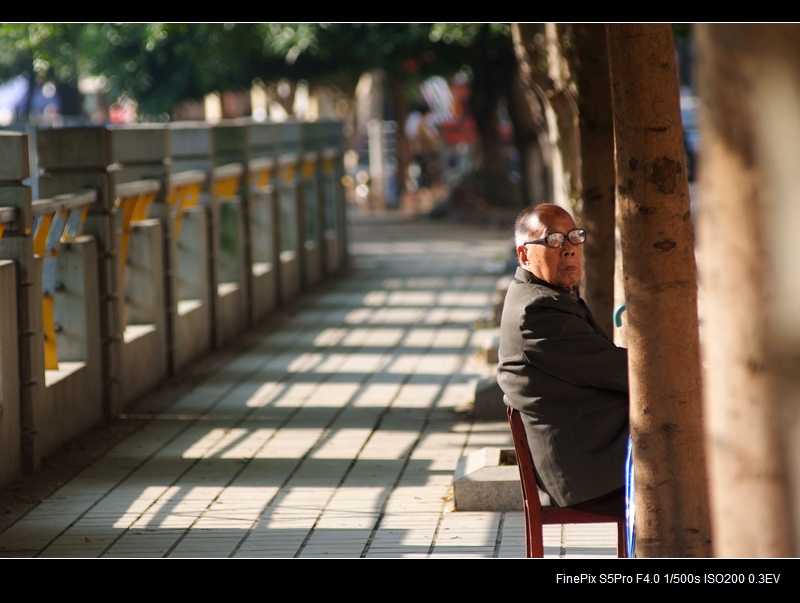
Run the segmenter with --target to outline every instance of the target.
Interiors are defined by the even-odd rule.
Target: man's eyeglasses
[[[527,241],[522,245],[533,244],[544,244],[552,248],[562,248],[566,240],[567,240],[574,245],[578,245],[584,243],[586,239],[586,231],[583,229],[577,229],[577,228],[568,232],[566,235],[559,232],[554,232],[547,235],[546,237],[528,241]]]

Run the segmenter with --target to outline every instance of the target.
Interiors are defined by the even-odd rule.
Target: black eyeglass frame
[[[579,245],[584,243],[586,239],[586,231],[581,228],[576,228],[571,230],[565,235],[564,233],[556,232],[549,233],[546,237],[524,242],[523,245],[534,244],[544,244],[551,248],[562,248],[567,240],[574,245]],[[558,245],[552,245],[549,241],[550,238],[557,235],[561,239]],[[580,239],[578,242],[574,242],[570,236],[573,232],[577,232]]]

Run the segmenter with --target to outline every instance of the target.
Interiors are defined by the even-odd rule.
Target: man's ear
[[[519,245],[516,250],[519,260],[522,265],[527,265],[528,261],[528,250],[526,245]]]

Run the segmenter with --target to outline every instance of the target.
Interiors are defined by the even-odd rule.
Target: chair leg
[[[618,558],[624,558],[628,557],[627,544],[627,539],[626,535],[625,522],[617,522],[618,540],[617,546],[618,552]]]
[[[539,524],[537,525],[532,525],[528,531],[528,541],[529,543],[528,558],[544,558],[543,530],[543,526]]]

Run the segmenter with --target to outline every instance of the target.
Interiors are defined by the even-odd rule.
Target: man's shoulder
[[[508,288],[508,299],[526,303],[526,305],[548,304],[560,304],[569,301],[569,294],[565,291],[552,287],[541,281],[523,269],[519,269]]]

